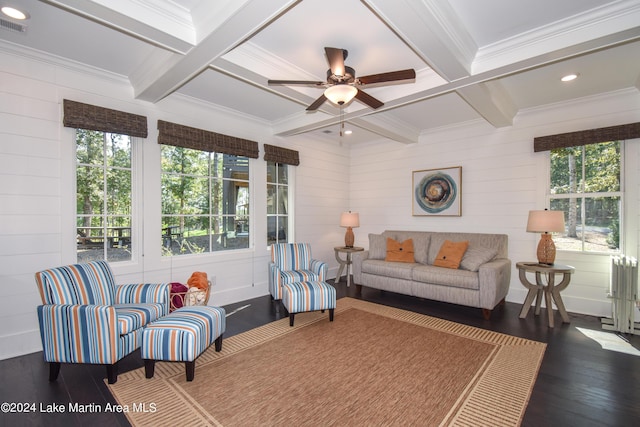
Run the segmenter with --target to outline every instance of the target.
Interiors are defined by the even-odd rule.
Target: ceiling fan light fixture
[[[335,105],[341,106],[350,102],[356,95],[358,91],[356,87],[346,84],[337,84],[327,88],[324,92],[324,96]]]

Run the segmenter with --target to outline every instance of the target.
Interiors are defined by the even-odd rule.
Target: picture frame
[[[432,169],[412,171],[412,216],[461,216],[462,175],[462,166],[457,166],[438,169]]]

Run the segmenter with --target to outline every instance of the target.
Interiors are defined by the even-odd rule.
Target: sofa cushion
[[[453,269],[458,269],[463,256],[467,249],[469,244],[469,241],[453,242],[449,240],[445,240],[440,249],[437,255],[433,265]]]
[[[394,262],[415,263],[414,255],[413,239],[408,239],[402,242],[399,242],[391,238],[387,238],[387,250],[386,254],[385,261]]]
[[[412,231],[385,231],[382,236],[390,237],[399,241],[404,241],[408,239],[412,239],[414,248],[414,258],[416,263],[427,264],[428,262],[428,254],[430,243],[430,232]]]
[[[475,246],[470,245],[463,257],[460,263],[460,268],[465,270],[474,271],[472,272],[478,271],[481,265],[494,259],[497,254],[497,250],[490,248]]]
[[[408,280],[412,280],[412,268],[417,265],[413,263],[388,262],[383,260],[374,260],[368,259],[362,262],[362,273],[367,273],[380,276]]]
[[[412,271],[412,279],[417,282],[461,288],[479,290],[479,273],[465,270],[453,269],[441,267],[425,265],[417,265]]]
[[[369,259],[378,260],[384,260],[386,257],[386,237],[380,234],[369,234]]]

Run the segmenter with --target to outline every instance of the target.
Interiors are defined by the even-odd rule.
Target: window
[[[620,228],[622,224],[622,208],[623,198],[621,177],[623,150],[623,143],[614,141],[588,145],[553,149],[550,154],[550,209],[565,211],[565,234],[554,238],[557,249],[562,250],[608,253],[618,252],[621,246],[620,237]]]
[[[289,234],[289,217],[288,206],[289,188],[288,165],[276,162],[268,161],[267,164],[267,244],[287,242]]]
[[[120,261],[131,260],[133,245],[131,237],[132,223],[132,138],[125,135],[96,131],[76,129],[76,216],[77,256],[79,263],[94,260]]]
[[[249,157],[216,153],[162,144],[161,149],[162,220],[161,241],[163,256],[182,255],[222,251],[249,247],[249,219],[250,215],[249,192]]]

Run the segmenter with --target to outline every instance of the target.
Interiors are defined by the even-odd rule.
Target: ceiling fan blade
[[[355,94],[355,98],[371,107],[371,108],[376,109],[384,105],[384,103],[375,98],[370,95],[359,89],[356,95]]]
[[[314,111],[318,109],[326,100],[327,99],[323,93],[318,99],[317,99],[310,105],[305,109],[308,111]]]
[[[358,78],[361,84],[370,84],[403,80],[415,79],[416,75],[415,70],[411,69],[405,69],[391,72],[376,74],[364,76]]]
[[[345,68],[344,61],[347,55],[345,50],[336,48],[325,47],[325,51],[329,64],[332,73],[337,76],[345,76]]]
[[[321,86],[325,84],[327,82],[314,81],[292,80],[268,80],[268,85],[304,85]]]

